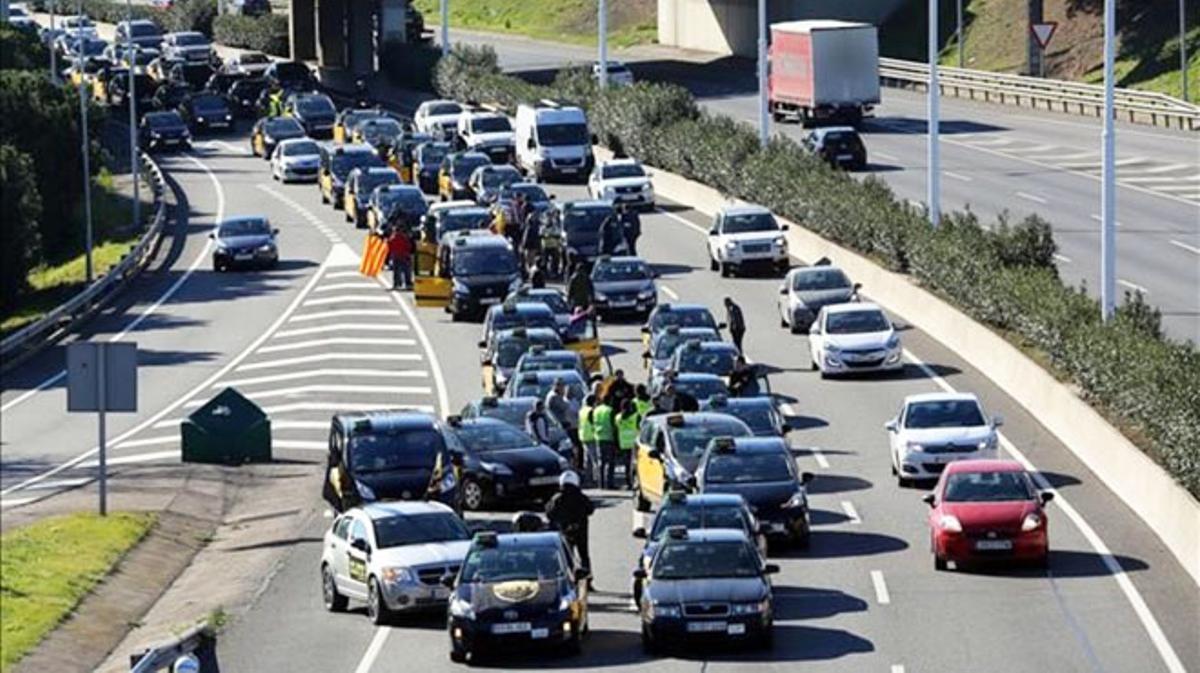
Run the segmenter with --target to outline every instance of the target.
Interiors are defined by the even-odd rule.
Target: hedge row
[[[489,101],[508,107],[549,97],[574,101],[587,109],[592,130],[608,148],[713,187],[730,196],[759,203],[827,238],[869,256],[893,270],[909,274],[975,318],[1006,333],[1021,346],[1036,350],[1058,375],[1075,383],[1086,398],[1196,496],[1200,496],[1200,354],[1193,345],[1170,342],[1161,335],[1159,314],[1137,296],[1128,296],[1111,323],[1100,322],[1098,303],[1084,292],[1063,285],[1054,267],[1055,246],[1049,224],[1035,215],[1014,223],[1004,219],[982,224],[973,213],[947,213],[940,228],[931,227],[925,213],[900,201],[883,182],[871,176],[861,182],[812,158],[790,139],[778,135],[762,150],[753,127],[702,111],[687,91],[674,85],[639,83],[631,87],[599,90],[584,70],[565,71],[550,86],[538,86],[501,73],[492,49],[459,46],[436,68],[435,83],[440,94],[455,99]]]
[[[266,14],[259,16],[225,15],[218,16],[213,23],[213,40],[225,46],[254,50],[277,56],[290,57],[289,24],[287,16],[274,14]]]

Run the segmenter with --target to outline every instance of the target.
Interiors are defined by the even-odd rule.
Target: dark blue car
[[[805,486],[812,478],[812,474],[799,472],[788,445],[779,437],[721,437],[711,440],[698,466],[695,477],[697,490],[701,493],[724,493],[740,495],[751,508],[768,538],[785,540],[801,547],[807,547],[810,532],[809,511]]]
[[[523,431],[502,420],[491,418],[475,418],[469,419],[453,416],[448,421],[453,438],[451,449],[462,455],[461,498],[463,508],[476,511],[496,502],[517,502],[548,499],[557,489],[559,474],[570,466],[568,461],[551,448],[539,443]]]

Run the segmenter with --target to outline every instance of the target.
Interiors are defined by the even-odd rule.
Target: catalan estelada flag
[[[368,234],[366,240],[359,271],[369,277],[375,277],[383,268],[388,255],[388,246],[386,240],[378,236]]]

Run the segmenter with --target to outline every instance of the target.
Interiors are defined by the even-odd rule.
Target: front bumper
[[[789,251],[786,245],[779,245],[772,243],[740,245],[732,249],[724,246],[719,248],[717,256],[719,261],[729,264],[737,265],[759,263],[778,263],[790,261]]]
[[[586,178],[594,166],[594,158],[590,155],[579,163],[558,163],[548,160],[544,160],[535,164],[535,174],[541,179],[550,179],[554,178],[563,179],[569,178],[573,179]]]
[[[309,123],[304,121],[303,125],[307,134],[313,138],[319,138],[323,139],[332,138],[334,125],[332,123],[318,122]]]
[[[394,611],[412,611],[445,608],[450,594],[450,589],[440,584],[432,585],[419,582],[413,583],[398,583],[392,584],[385,582],[380,582],[382,596],[388,608]]]
[[[318,170],[318,166],[292,166],[284,165],[281,170],[281,175],[284,180],[291,181],[304,181],[315,180],[317,176]]]
[[[542,646],[552,647],[564,645],[580,630],[581,625],[568,609],[525,622],[517,622],[515,626],[510,623],[468,619],[451,615],[448,619],[448,629],[453,650],[460,653],[484,651],[507,647],[524,648]],[[512,631],[505,633],[497,632],[497,628]]]
[[[655,203],[655,193],[652,189],[629,192],[625,192],[617,190],[606,190],[602,195],[603,198],[610,200],[615,204],[624,204],[639,205],[647,207],[653,207]]]
[[[769,539],[805,540],[809,537],[810,531],[809,513],[806,507],[796,507],[758,515],[763,534]]]
[[[492,160],[493,164],[500,165],[511,163],[515,154],[515,148],[512,146],[476,146],[468,149],[472,151],[481,152],[485,154]]]
[[[991,537],[974,533],[950,533],[940,530],[935,536],[935,553],[945,560],[959,562],[1016,561],[1039,561],[1045,559],[1048,553],[1048,536],[1045,528],[1013,535],[998,535]],[[991,548],[980,549],[980,544]]]
[[[187,148],[190,144],[190,136],[176,136],[174,137],[152,137],[148,139],[147,144],[148,149],[179,148]]]
[[[770,612],[746,615],[733,615],[717,618],[660,617],[647,621],[643,618],[643,624],[652,639],[663,645],[681,644],[700,641],[708,643],[718,640],[729,642],[742,642],[759,640],[769,633],[772,627],[772,618]]]
[[[479,477],[486,489],[490,491],[495,500],[519,502],[534,500],[541,502],[547,501],[557,491],[559,474],[548,475],[537,477],[528,477],[520,475],[497,475],[489,473],[479,473]]]
[[[623,313],[649,313],[657,304],[657,296],[653,294],[648,298],[619,296],[617,297],[595,298],[595,303],[597,310],[608,314]]]
[[[870,353],[854,352],[823,353],[820,367],[822,372],[826,374],[843,374],[889,372],[900,371],[903,367],[901,348],[893,349],[879,349]]]
[[[240,267],[262,267],[274,265],[278,262],[278,253],[277,249],[270,252],[262,252],[256,251],[248,253],[241,252],[223,251],[213,252],[213,258],[214,265],[221,265],[229,268]]]
[[[458,315],[481,313],[491,306],[502,302],[506,293],[493,293],[485,295],[482,291],[473,291],[467,294],[457,293],[452,294],[447,310],[452,313]]]

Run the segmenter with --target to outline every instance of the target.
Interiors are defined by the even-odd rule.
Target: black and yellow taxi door
[[[419,307],[434,308],[445,308],[449,307],[452,291],[453,281],[448,274],[442,275],[436,255],[436,247],[433,253],[433,260],[429,261],[425,256],[429,255],[427,247],[423,253],[422,248],[426,241],[423,241],[417,245],[418,263],[421,267],[423,273],[414,275],[414,300]],[[426,269],[430,269],[433,273],[425,273]]]

